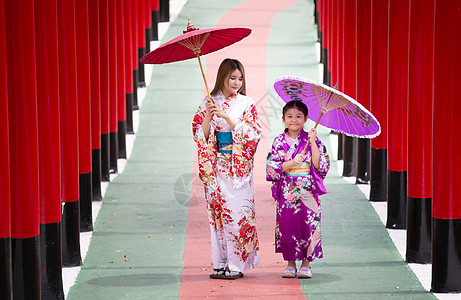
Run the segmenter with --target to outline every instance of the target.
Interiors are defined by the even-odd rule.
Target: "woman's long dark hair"
[[[219,93],[219,92],[223,90],[225,80],[227,80],[229,76],[233,71],[238,69],[242,74],[243,80],[242,85],[238,92],[243,95],[246,95],[246,88],[245,73],[244,69],[243,64],[236,59],[226,58],[221,64],[218,69],[215,85],[212,91],[211,90],[211,95],[215,95]]]

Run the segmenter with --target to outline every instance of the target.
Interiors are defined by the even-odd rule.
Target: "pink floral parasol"
[[[319,124],[338,132],[343,133],[349,136],[364,138],[372,138],[377,136],[381,133],[379,121],[365,108],[359,103],[350,97],[339,91],[326,85],[302,78],[291,76],[283,76],[275,80],[274,89],[284,103],[294,100],[302,101],[308,108],[310,120],[317,121],[315,127]]]

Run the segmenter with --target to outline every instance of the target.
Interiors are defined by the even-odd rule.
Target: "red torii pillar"
[[[334,0],[325,0],[324,12],[325,16],[323,24],[324,24],[323,29],[323,40],[324,42],[323,53],[324,60],[323,58],[324,70],[323,83],[329,85],[331,84],[331,75],[333,71],[332,66],[332,56],[335,50],[333,47],[332,40],[334,37],[335,31],[334,33],[333,18],[334,8],[332,4]]]
[[[0,144],[3,145],[0,149],[0,163],[3,167],[4,171],[0,173],[0,220],[3,220],[0,223],[0,299],[12,299],[13,294],[12,281],[11,238],[11,210],[10,187],[10,167],[9,144],[8,109],[8,100],[6,44],[4,0],[0,1]]]
[[[336,22],[334,26],[336,32],[335,41],[335,48],[332,54],[335,56],[336,68],[335,66],[336,74],[336,82],[330,82],[334,87],[338,82],[338,89],[342,89],[344,84],[343,80],[344,68],[343,54],[344,50],[344,26],[343,22],[344,18],[344,0],[333,0],[334,4],[332,8],[335,12],[334,13],[332,22]],[[344,135],[338,132],[338,160],[344,160]]]
[[[425,0],[410,3],[410,32],[409,65],[410,74],[409,79],[408,124],[408,163],[407,178],[408,182],[407,199],[407,236],[406,261],[410,263],[420,263],[427,264],[431,262],[432,206],[432,109],[433,87],[433,53],[434,41],[432,35],[428,34],[434,32],[434,0]]]
[[[39,246],[40,220],[38,135],[36,73],[35,39],[34,18],[34,0],[24,0],[22,1],[5,1],[6,44],[8,97],[8,115],[10,164],[11,218],[13,293],[14,299],[40,299],[41,295],[40,286],[40,267]]]
[[[150,51],[150,44],[152,33],[151,11],[152,4],[152,0],[145,0],[144,3],[144,17],[145,37],[146,42],[145,45],[145,54],[149,53]]]
[[[110,152],[110,173],[118,173],[118,166],[117,162],[118,158],[118,122],[117,118],[118,114],[118,103],[119,94],[117,89],[119,84],[118,79],[118,62],[117,35],[117,28],[116,1],[109,3],[109,15],[108,13],[109,21],[109,73],[109,130]]]
[[[356,42],[357,38],[356,29],[356,1],[343,0],[342,20],[343,36],[343,48],[342,57],[343,71],[342,82],[340,82],[341,87],[337,87],[346,94],[356,100],[356,80],[357,76],[356,67]],[[357,170],[357,138],[344,135],[343,140],[343,160],[344,164],[342,177],[351,177],[356,176]]]
[[[101,182],[101,117],[101,99],[100,64],[99,29],[99,0],[89,0],[88,4],[89,16],[89,35],[90,67],[90,74],[91,108],[91,143],[92,179],[93,201],[102,201]]]
[[[78,105],[79,149],[79,185],[80,207],[80,232],[93,231],[92,212],[92,165],[91,158],[92,152],[91,137],[91,102],[90,77],[89,22],[88,0],[79,0],[75,2],[76,20],[77,71],[78,93],[77,101]]]
[[[431,290],[436,293],[461,292],[461,193],[458,185],[461,181],[461,176],[459,172],[460,160],[458,152],[461,145],[458,131],[461,125],[461,104],[459,96],[459,88],[461,84],[461,0],[454,1],[436,1],[435,8],[434,67],[433,132],[433,211],[432,266],[432,285]]]
[[[57,0],[35,0],[35,21],[37,84],[38,121],[39,145],[39,183],[41,207],[40,214],[41,288],[42,297],[46,299],[64,299],[62,275],[61,219],[61,151],[60,128],[59,79],[58,28]]]
[[[124,0],[124,7],[123,11],[124,15],[124,26],[125,60],[125,84],[126,92],[125,96],[126,122],[126,134],[133,134],[133,100],[134,96],[133,85],[133,56],[132,29],[132,0]]]
[[[371,38],[371,0],[356,0],[356,5],[357,13],[356,17],[357,39],[357,79],[356,83],[357,89],[356,100],[364,106],[368,110],[370,110],[370,95],[371,91],[370,86],[370,80]],[[357,173],[356,184],[369,184],[370,178],[370,139],[357,139]]]
[[[152,41],[156,41],[159,39],[158,32],[159,15],[160,5],[160,0],[152,0],[151,16],[152,24],[151,39]]]
[[[374,75],[371,78],[371,101],[370,105],[371,111],[381,124],[381,134],[371,140],[371,152],[370,195],[369,197],[370,201],[387,201],[387,62],[388,28],[388,0],[372,0],[371,37],[371,68],[370,73]]]
[[[137,26],[138,34],[137,32],[138,40],[138,44],[137,46],[139,59],[143,57],[146,53],[146,46],[145,23],[146,25],[145,18],[146,17],[145,10],[145,6],[146,8],[145,2],[148,0],[138,0],[138,10],[137,19],[132,21],[137,22],[138,28]],[[138,79],[138,87],[146,87],[145,76],[145,71],[144,64],[138,61],[139,78]],[[139,107],[134,108],[139,110]]]
[[[407,161],[407,122],[408,88],[409,38],[409,0],[390,0],[389,11],[388,79],[388,93],[387,98],[388,110],[387,114],[388,120],[388,190],[387,220],[386,227],[390,229],[406,229]]]
[[[320,45],[320,63],[324,65],[324,58],[325,60],[324,53],[325,42],[323,33],[324,31],[324,21],[326,17],[326,15],[325,4],[326,0],[319,0],[317,1],[318,13],[318,24],[317,22],[318,28],[318,38]],[[324,73],[325,75],[325,71],[324,69]]]
[[[328,85],[334,85],[333,82],[337,82],[337,67],[338,69],[337,60],[337,42],[338,37],[337,18],[338,14],[337,7],[337,0],[327,0],[329,8],[328,25],[329,27],[328,32],[328,36],[327,41],[329,46],[328,55],[328,68],[329,66],[327,82],[324,82]],[[342,154],[342,148],[341,151]]]
[[[139,109],[137,95],[137,90],[139,82],[139,62],[138,39],[139,39],[138,34],[138,29],[139,25],[138,18],[138,8],[140,0],[132,0],[132,5],[131,9],[132,13],[131,23],[132,33],[132,49],[133,67],[132,65],[133,71],[133,110]],[[135,133],[134,132],[133,128],[128,127],[126,131]]]
[[[126,151],[127,114],[126,105],[126,77],[125,66],[127,58],[125,51],[125,23],[126,21],[124,17],[124,0],[116,0],[116,14],[117,24],[116,22],[117,30],[116,34],[117,62],[117,75],[118,81],[117,88],[118,98],[117,109],[118,131],[118,158],[127,158]]]
[[[109,97],[109,0],[100,0],[99,12],[100,46],[100,88],[101,104],[100,108],[101,116],[101,174],[101,181],[110,181],[110,141],[109,134],[110,130],[109,123],[110,112]]]
[[[58,38],[59,60],[59,76],[61,131],[61,157],[62,201],[64,202],[62,222],[63,233],[62,240],[63,266],[80,266],[81,262],[79,233],[80,233],[79,173],[78,115],[77,92],[76,48],[75,8],[74,0],[60,0],[58,3]]]

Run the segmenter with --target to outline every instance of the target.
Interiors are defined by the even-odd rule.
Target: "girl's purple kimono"
[[[302,130],[296,139],[289,137],[287,133],[283,133],[274,139],[271,151],[268,155],[266,165],[266,179],[272,182],[272,196],[277,201],[275,239],[276,253],[282,253],[285,261],[296,261],[305,259],[312,261],[317,258],[322,258],[323,254],[321,242],[320,226],[321,210],[318,196],[326,192],[323,185],[323,181],[330,167],[329,157],[322,142],[317,137],[316,142],[320,152],[320,162],[318,171],[311,163],[311,148],[308,144],[303,163],[295,168],[282,172],[282,163],[290,160],[303,150],[308,140],[308,133]]]

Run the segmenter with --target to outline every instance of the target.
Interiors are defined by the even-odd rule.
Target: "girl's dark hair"
[[[282,115],[284,118],[286,113],[289,109],[294,108],[295,108],[301,111],[304,115],[304,117],[307,117],[308,115],[308,109],[306,105],[301,101],[297,100],[293,100],[288,102],[287,102],[283,108],[282,113]]]
[[[223,89],[225,80],[227,80],[229,76],[233,71],[238,69],[242,74],[243,80],[242,85],[238,92],[243,95],[246,95],[246,86],[245,73],[244,68],[242,63],[236,59],[226,58],[228,59],[223,60],[221,64],[218,69],[215,85],[212,91],[211,90],[211,95],[215,95]]]

